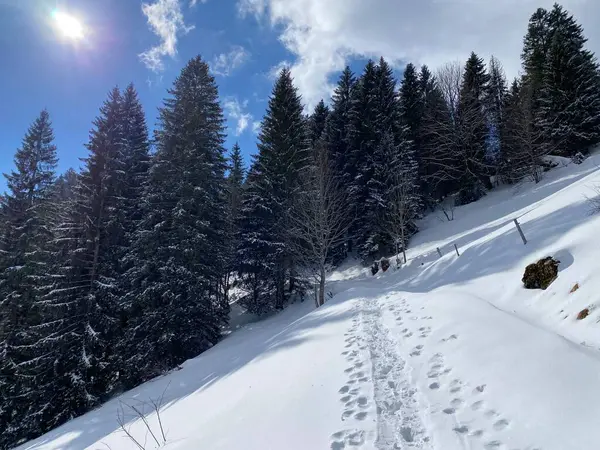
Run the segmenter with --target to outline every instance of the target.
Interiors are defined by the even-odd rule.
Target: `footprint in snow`
[[[509,421],[505,419],[503,419],[496,421],[493,425],[494,429],[498,431],[503,430],[508,427],[509,423]]]

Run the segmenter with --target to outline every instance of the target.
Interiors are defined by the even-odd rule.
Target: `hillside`
[[[446,222],[434,214],[425,218],[411,243],[408,265],[373,277],[368,270],[350,262],[331,275],[328,288],[334,297],[322,308],[313,311],[313,302],[292,305],[279,315],[243,327],[200,356],[185,363],[180,370],[151,381],[26,445],[18,450],[140,449],[119,427],[117,419],[122,406],[126,416],[126,428],[145,449],[158,448],[141,420],[136,421],[128,404],[148,409],[149,401],[164,396],[161,416],[167,442],[164,448],[182,450],[214,449],[285,450],[350,449],[429,449],[584,450],[597,448],[600,432],[597,421],[600,416],[600,336],[598,235],[600,215],[591,215],[585,196],[592,196],[594,183],[600,183],[600,155],[594,155],[582,164],[561,167],[549,172],[541,183],[499,188],[478,202],[456,209],[454,222]],[[524,290],[521,279],[525,265],[547,255],[561,260],[559,278],[545,291]],[[512,221],[517,217],[529,242],[524,246]],[[147,416],[153,433],[160,434],[155,414]],[[576,321],[577,314],[586,307],[592,312],[585,320]],[[570,293],[576,282],[581,288]],[[460,257],[453,250],[456,242]]]

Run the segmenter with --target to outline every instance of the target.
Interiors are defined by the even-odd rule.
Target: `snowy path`
[[[330,445],[331,450],[353,449],[404,450],[572,450],[593,449],[600,432],[589,429],[600,416],[600,392],[595,387],[600,385],[600,356],[574,346],[559,335],[492,306],[482,299],[467,295],[415,295],[398,291],[353,299],[352,319],[345,337],[344,355],[348,363],[344,373],[348,378],[339,390],[342,421],[350,425],[332,435]],[[594,386],[591,390],[582,390],[581,386]]]
[[[369,299],[364,302],[362,313],[362,320],[373,367],[372,372],[378,416],[378,432],[377,447],[383,449],[392,448],[428,448],[429,439],[422,424],[420,416],[419,405],[416,398],[417,390],[410,380],[409,369],[405,361],[398,352],[398,343],[384,324],[382,318],[381,305],[374,299]]]

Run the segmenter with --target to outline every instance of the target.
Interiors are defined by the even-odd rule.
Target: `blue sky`
[[[115,84],[124,87],[131,81],[137,86],[151,129],[156,122],[157,109],[177,74],[191,57],[200,54],[214,69],[229,127],[228,147],[238,140],[246,157],[256,151],[256,124],[263,115],[273,82],[272,74],[283,64],[291,66],[295,82],[309,108],[321,98],[328,99],[333,84],[346,63],[359,72],[367,59],[384,56],[400,73],[406,62],[429,65],[433,70],[448,61],[464,61],[473,50],[486,59],[495,54],[503,64],[509,77],[517,75],[520,67],[519,56],[529,17],[538,6],[551,7],[554,0],[368,0],[0,0],[0,172],[11,171],[14,154],[27,128],[44,107],[50,111],[54,124],[61,171],[81,165],[78,159],[86,156],[85,148],[91,124],[108,92]],[[585,28],[591,51],[600,50],[600,3],[596,0],[562,0],[562,4],[573,13]],[[71,42],[60,35],[52,17],[52,10],[60,10],[77,17],[85,26],[85,39]],[[6,185],[1,177],[0,190]]]
[[[252,125],[261,118],[273,82],[269,75],[272,67],[291,56],[277,40],[277,34],[251,18],[243,18],[238,14],[235,0],[223,0],[192,6],[181,1],[181,11],[187,28],[178,35],[177,55],[165,55],[161,60],[164,67],[159,71],[150,70],[138,55],[160,44],[160,38],[149,29],[148,19],[142,11],[142,3],[134,0],[90,0],[66,1],[22,0],[14,1],[0,0],[0,43],[2,100],[0,104],[0,171],[5,173],[13,168],[12,158],[27,128],[43,107],[49,109],[53,121],[60,160],[59,171],[80,165],[79,159],[87,154],[83,144],[87,141],[91,124],[108,92],[115,84],[123,87],[131,81],[137,86],[151,127],[156,123],[157,109],[174,79],[188,59],[198,54],[215,66],[216,76],[229,124],[228,148],[238,139],[246,155],[255,152],[256,135]],[[54,27],[51,12],[56,7],[81,19],[89,33],[83,42],[72,42],[64,39]]]

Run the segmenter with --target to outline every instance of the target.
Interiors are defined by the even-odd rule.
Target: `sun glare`
[[[82,23],[76,18],[68,14],[58,11],[54,11],[52,15],[58,29],[65,37],[74,40],[78,40],[84,38],[84,29]]]

